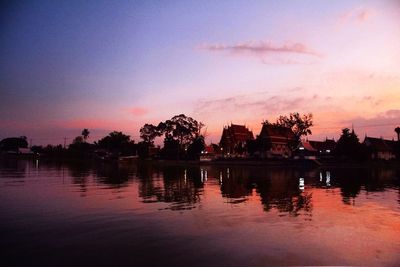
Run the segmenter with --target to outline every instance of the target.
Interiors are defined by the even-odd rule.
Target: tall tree
[[[158,134],[164,134],[166,139],[172,139],[178,141],[179,145],[185,147],[188,145],[201,135],[201,129],[204,125],[203,123],[199,122],[194,119],[190,117],[185,116],[184,114],[180,114],[173,117],[171,119],[164,122],[160,122],[157,128],[158,130]]]
[[[154,139],[158,136],[164,135],[164,150],[169,151],[168,153],[176,152],[175,157],[180,158],[181,151],[186,151],[189,145],[202,136],[201,134],[201,130],[204,124],[194,119],[183,114],[179,114],[164,122],[161,122],[156,126],[150,124],[146,124],[142,127],[140,131],[142,139],[149,144],[153,144]]]
[[[84,130],[83,128],[81,135],[82,135],[85,142],[86,142],[88,138],[90,133],[88,129],[86,127]]]
[[[344,128],[343,130],[342,128],[342,133],[338,141],[335,151],[336,156],[343,158],[357,159],[360,158],[361,148],[362,150],[361,145],[358,137],[353,130],[347,129],[349,128]]]
[[[0,150],[6,151],[13,150],[18,150],[18,148],[27,148],[28,146],[27,138],[26,136],[22,136],[20,137],[14,137],[6,138],[0,141]]]
[[[292,129],[293,132],[298,142],[300,140],[302,136],[306,136],[313,133],[312,132],[310,128],[313,126],[313,117],[312,113],[300,115],[300,114],[296,112],[297,113],[290,113],[289,116],[281,116],[277,119],[276,124],[282,126]]]
[[[150,145],[153,145],[154,143],[154,139],[157,137],[162,135],[160,128],[151,124],[145,124],[140,130],[140,137],[142,138],[144,142]]]
[[[162,124],[158,126],[163,130],[166,135],[171,137],[179,142],[180,146],[186,146],[190,144],[195,139],[200,136],[201,129],[204,125],[203,123],[199,122],[194,119],[190,117],[185,116],[184,114],[180,114],[175,116],[169,120]]]
[[[121,132],[114,131],[110,133],[109,134],[109,135],[99,140],[98,143],[99,147],[106,149],[113,152],[129,152],[126,150],[129,150],[132,143],[130,140],[130,136],[126,135]]]
[[[398,141],[400,141],[400,127],[397,127],[393,130],[396,132]]]

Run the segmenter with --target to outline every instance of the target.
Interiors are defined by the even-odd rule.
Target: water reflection
[[[174,166],[158,164],[111,164],[87,162],[44,162],[30,161],[0,162],[0,229],[4,229],[1,241],[7,255],[24,255],[41,260],[52,259],[50,266],[58,265],[57,258],[75,259],[64,264],[72,267],[83,258],[92,264],[116,265],[115,258],[121,259],[121,265],[127,261],[133,265],[215,265],[222,262],[232,265],[328,265],[395,265],[399,259],[400,240],[398,233],[400,222],[400,182],[398,168],[327,168],[305,169],[272,167],[212,166]],[[109,254],[110,248],[120,252],[119,257]],[[292,255],[294,260],[288,261],[286,255]],[[221,255],[219,261],[215,261],[216,254]],[[57,246],[50,246],[56,238]]]
[[[137,180],[138,184],[138,195],[143,203],[164,203],[168,204],[166,208],[173,210],[186,210],[196,208],[202,201],[205,184],[211,187],[218,187],[221,197],[228,203],[236,205],[250,201],[259,201],[266,213],[275,210],[283,215],[312,217],[313,207],[313,189],[338,189],[343,203],[349,205],[355,205],[357,198],[363,190],[367,193],[382,192],[390,188],[399,190],[399,196],[397,201],[400,205],[399,170],[395,168],[356,168],[309,169],[273,168],[230,166],[174,166],[147,164],[131,164],[127,165],[115,164],[95,164],[91,162],[40,162],[36,160],[32,162],[14,160],[12,161],[1,161],[0,166],[2,177],[7,176],[23,179],[27,173],[38,172],[49,167],[63,177],[71,177],[71,184],[75,185],[81,196],[85,198],[91,181],[109,188],[115,189],[128,187]],[[16,179],[11,183],[18,183]]]
[[[180,210],[191,209],[200,201],[202,189],[205,177],[207,177],[206,171],[196,168],[188,168],[167,166],[162,168],[146,165],[139,165],[138,178],[140,182],[139,187],[139,196],[143,198],[143,202],[147,203],[156,202],[163,202],[172,204],[168,207],[173,210]]]

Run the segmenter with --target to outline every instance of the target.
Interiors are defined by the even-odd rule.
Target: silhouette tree
[[[199,137],[201,129],[204,125],[203,123],[199,122],[194,119],[190,117],[185,116],[184,114],[174,116],[171,120],[167,120],[164,124],[159,125],[159,126],[166,136],[170,136],[173,139],[178,141],[181,146],[186,146],[191,143],[194,139]]]
[[[154,139],[157,137],[163,135],[158,127],[151,124],[145,124],[140,130],[140,134],[141,140],[142,138],[144,142],[150,144],[148,145],[153,145],[154,143]]]
[[[205,146],[204,137],[202,136],[198,136],[188,147],[187,152],[188,158],[193,160],[195,159],[199,159],[199,156],[202,151],[204,151]]]
[[[79,136],[75,137],[72,143],[72,144],[77,145],[79,145],[83,143],[84,141],[84,137],[82,136]]]
[[[99,147],[107,150],[114,153],[127,154],[132,153],[135,148],[134,147],[134,141],[131,141],[129,135],[126,135],[121,132],[113,131],[115,132],[112,132],[107,136],[103,138],[98,141],[98,145]]]
[[[338,141],[335,151],[336,156],[343,158],[358,159],[360,159],[364,153],[362,146],[359,141],[359,139],[355,133],[354,130],[350,131],[351,130],[347,128],[343,128],[345,129],[342,129],[342,133]]]
[[[84,130],[83,128],[81,135],[82,135],[85,142],[86,142],[86,141],[88,138],[90,133],[88,129],[86,127]]]
[[[163,156],[168,154],[167,158],[172,158],[174,157],[179,159],[183,151],[187,150],[189,145],[197,139],[201,137],[201,130],[204,124],[190,117],[185,116],[184,114],[180,114],[173,117],[171,119],[164,122],[160,122],[157,127],[157,131],[155,131],[153,126],[143,127],[143,137],[152,140],[151,138],[155,135],[156,136],[160,136],[164,134],[164,149]],[[171,153],[176,153],[175,156],[169,155]]]
[[[398,141],[400,141],[400,127],[396,127],[394,130],[397,134]]]
[[[397,127],[394,129],[397,134],[397,141],[394,146],[395,154],[397,159],[400,159],[400,127]]]
[[[19,137],[14,137],[6,138],[0,141],[0,150],[7,151],[18,150],[18,148],[27,148],[28,146],[27,138],[26,136],[23,136]]]
[[[277,125],[285,127],[292,129],[297,141],[300,141],[301,137],[301,136],[305,136],[312,133],[311,129],[310,129],[313,125],[313,117],[312,113],[301,115],[298,113],[290,113],[289,116],[281,116],[277,119],[276,124]],[[267,120],[266,123],[268,123]]]

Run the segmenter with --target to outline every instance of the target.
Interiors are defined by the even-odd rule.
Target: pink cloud
[[[136,116],[141,116],[146,114],[149,113],[149,110],[145,108],[139,107],[134,107],[130,109],[129,108],[129,113],[130,113]]]
[[[374,16],[375,12],[372,9],[368,8],[364,8],[360,9],[357,9],[346,12],[339,16],[339,20],[341,23],[352,22],[358,22],[363,23],[369,20],[370,20],[370,18]]]
[[[201,49],[209,51],[218,52],[228,52],[234,54],[246,54],[258,56],[260,57],[292,54],[293,55],[306,55],[316,57],[322,57],[322,55],[318,52],[304,44],[299,42],[288,42],[278,45],[273,43],[269,41],[250,41],[248,42],[240,43],[231,45],[223,44],[204,44],[198,47]],[[263,62],[269,64],[273,63],[282,64],[303,64],[302,62],[295,60],[285,60],[279,59],[272,61],[266,61],[263,57]]]
[[[379,113],[375,116],[371,118],[365,118],[360,116],[356,117],[340,122],[345,125],[350,125],[350,124],[354,125],[356,132],[362,140],[363,135],[367,135],[373,137],[381,137],[389,139],[397,137],[394,131],[395,127],[400,126],[400,109],[392,109],[381,113]]]
[[[358,20],[363,22],[368,20],[373,14],[371,11],[372,10],[363,9],[365,10],[361,10],[357,16],[357,18]]]

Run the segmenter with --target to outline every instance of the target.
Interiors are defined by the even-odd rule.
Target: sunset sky
[[[62,143],[65,136],[70,141],[86,127],[91,131],[91,141],[96,140],[113,130],[123,131],[139,142],[139,129],[145,123],[157,124],[175,115],[183,113],[205,123],[207,127],[207,142],[219,142],[222,127],[228,123],[245,124],[258,135],[263,120],[274,121],[277,116],[292,112],[313,113],[315,125],[311,139],[320,140],[326,137],[339,137],[341,127],[353,127],[362,140],[365,134],[392,139],[395,135],[394,128],[400,125],[400,1],[393,0],[369,1],[314,1],[58,1],[12,1],[1,5],[0,24],[0,138],[25,135],[32,139],[33,144]]]

